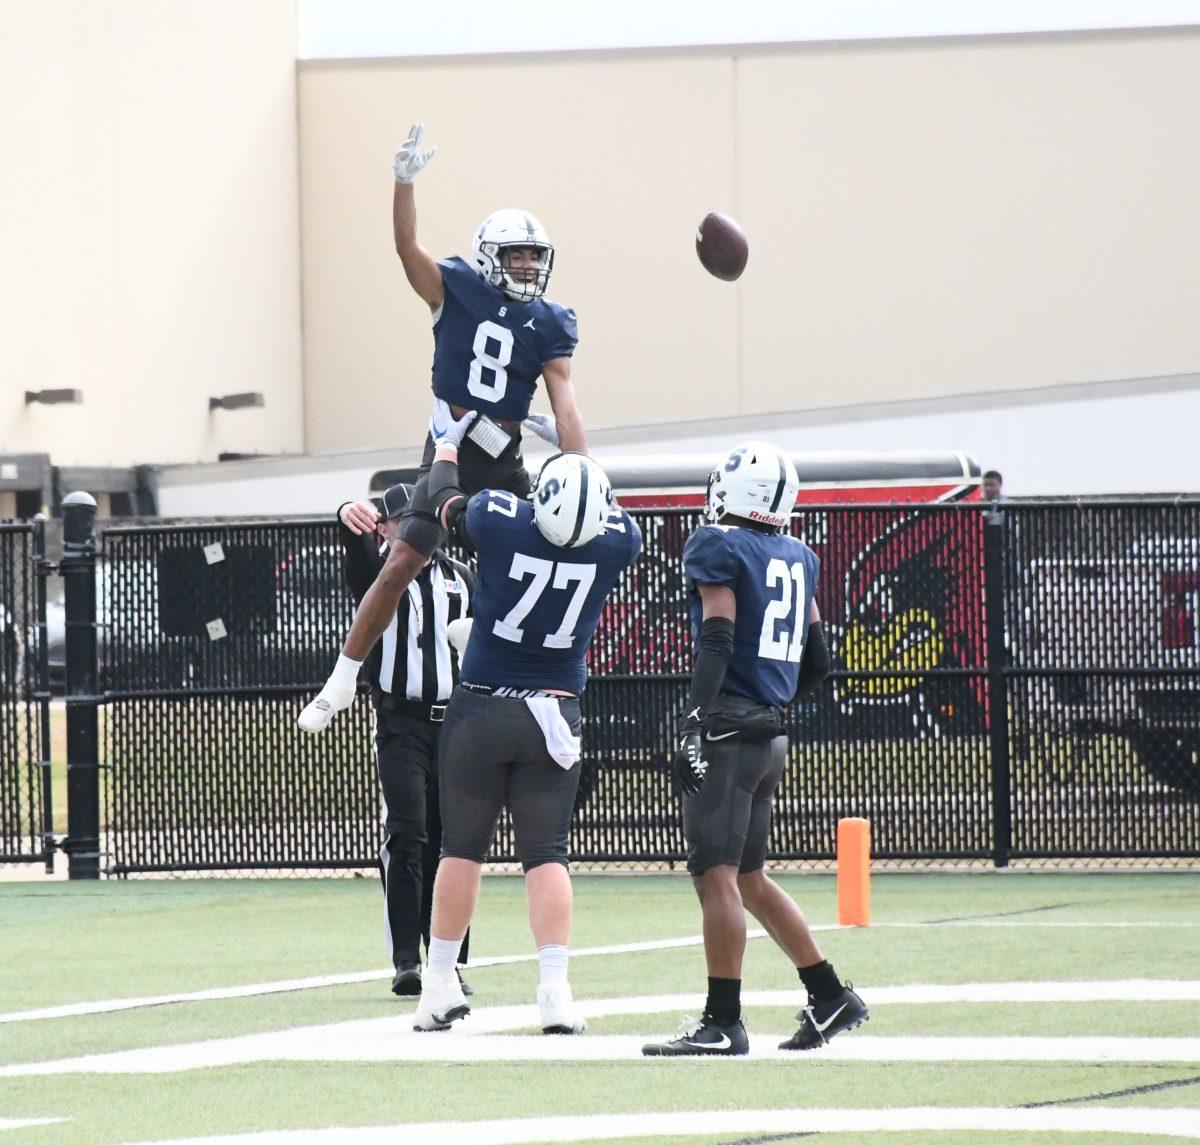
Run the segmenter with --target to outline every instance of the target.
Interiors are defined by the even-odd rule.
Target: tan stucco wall
[[[304,65],[299,73],[307,434],[312,450],[415,442],[427,416],[431,342],[427,311],[408,289],[390,243],[391,155],[412,120],[423,120],[440,152],[417,183],[421,238],[436,256],[464,251],[477,221],[496,206],[521,205],[539,215],[559,250],[551,295],[579,311],[582,341],[574,364],[577,387],[588,423],[605,426],[1185,372],[1200,365],[1200,218],[1192,202],[1200,170],[1200,36],[1188,31],[674,53]],[[738,216],[751,239],[751,265],[736,287],[706,277],[692,253],[695,224],[711,208]]]
[[[0,452],[48,451],[56,464],[119,464],[216,458],[218,451],[274,451],[303,449],[294,0],[39,0],[4,6],[0,50],[0,236],[0,305],[4,330],[0,343]],[[207,397],[252,389],[265,394],[262,410],[208,413]],[[24,406],[24,390],[79,388],[85,395],[81,406]]]

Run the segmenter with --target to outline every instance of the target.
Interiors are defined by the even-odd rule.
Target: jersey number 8
[[[478,326],[473,345],[474,357],[469,370],[468,391],[475,397],[488,402],[499,402],[504,398],[507,386],[507,367],[511,360],[514,345],[512,331],[507,328],[489,320],[485,320]],[[489,343],[496,343],[499,347],[495,354],[489,352]],[[491,381],[485,381],[484,370],[490,371],[492,375]]]

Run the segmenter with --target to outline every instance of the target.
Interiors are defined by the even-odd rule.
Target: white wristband
[[[356,661],[340,654],[338,659],[329,677],[330,681],[351,687],[355,687],[359,670],[362,665],[362,661]]]

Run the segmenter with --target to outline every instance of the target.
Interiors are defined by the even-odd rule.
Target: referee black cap
[[[379,506],[382,519],[391,519],[399,516],[408,509],[412,499],[414,488],[411,484],[400,483],[392,486],[385,491],[381,497]]]

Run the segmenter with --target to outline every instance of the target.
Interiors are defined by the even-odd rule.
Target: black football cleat
[[[464,996],[469,997],[473,996],[474,991],[468,982],[464,979],[461,967],[458,967],[456,973]]]
[[[398,996],[419,996],[422,991],[422,970],[419,962],[404,962],[397,968],[392,981],[391,989],[392,993]]]
[[[848,982],[841,993],[832,999],[814,1001],[810,996],[808,1005],[796,1015],[801,1024],[798,1029],[787,1041],[780,1043],[779,1049],[788,1050],[806,1050],[821,1047],[840,1032],[857,1027],[863,1022],[869,1020],[869,1010]]]
[[[687,1056],[697,1057],[718,1056],[739,1056],[749,1054],[748,1036],[741,1020],[729,1025],[720,1025],[706,1013],[699,1022],[683,1033],[664,1042],[645,1044],[642,1049],[643,1056],[664,1057]]]

